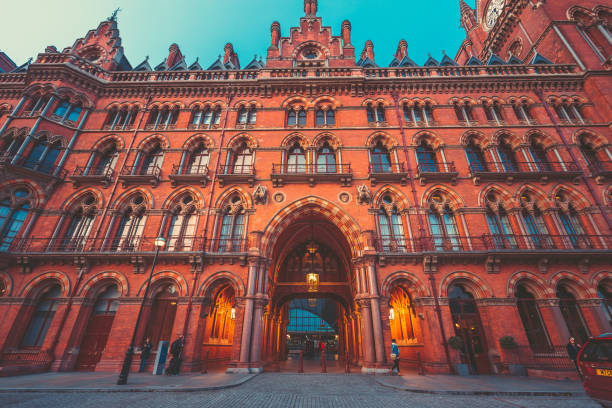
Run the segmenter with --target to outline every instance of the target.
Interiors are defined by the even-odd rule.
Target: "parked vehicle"
[[[579,369],[582,373],[584,389],[589,396],[605,407],[612,407],[612,333],[605,333],[594,338],[590,338],[581,349],[577,360]]]

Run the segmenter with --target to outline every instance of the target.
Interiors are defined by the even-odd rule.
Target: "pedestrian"
[[[178,375],[180,367],[181,361],[181,356],[183,348],[184,342],[184,335],[180,335],[171,345],[170,350],[170,355],[172,356],[167,369],[166,372],[167,375]]]
[[[140,364],[139,371],[137,372],[141,373],[145,371],[146,364],[147,360],[149,357],[152,349],[152,345],[151,341],[149,337],[147,337],[144,344],[141,347]]]
[[[570,337],[568,342],[566,346],[566,349],[569,357],[573,362],[575,366],[577,372],[580,378],[582,379],[582,374],[579,369],[577,362],[577,358],[580,350],[581,349],[581,345],[577,344],[574,337]]]
[[[399,360],[399,349],[394,338],[392,341],[391,348],[392,348],[390,357],[393,361],[393,366],[391,370],[392,375],[393,374],[395,369],[397,369],[397,375],[401,374],[400,373]]]

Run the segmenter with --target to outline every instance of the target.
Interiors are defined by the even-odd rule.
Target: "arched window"
[[[544,148],[542,144],[536,141],[532,138],[531,143],[530,141],[529,151],[534,161],[535,166],[537,171],[550,171],[551,167]]]
[[[453,211],[450,207],[448,200],[445,200],[439,192],[432,195],[428,216],[434,246],[436,251],[457,251],[461,249],[461,244],[458,230]]]
[[[231,286],[228,285],[221,289],[217,294],[214,301],[214,304],[210,319],[210,329],[209,342],[226,344],[231,343],[233,339],[235,312],[235,298],[234,291]]]
[[[585,137],[581,136],[579,139],[579,148],[584,158],[592,171],[597,172],[601,170],[601,163],[596,151],[593,145],[587,141]]]
[[[586,124],[580,110],[580,104],[576,101],[559,101],[553,105],[558,116],[563,122],[573,124]]]
[[[208,169],[210,154],[209,150],[202,141],[200,142],[190,154],[186,166],[186,172],[189,174],[205,174]]]
[[[200,129],[217,128],[220,122],[221,109],[218,105],[214,107],[207,107],[203,109],[197,107],[193,109],[192,114],[192,118],[190,128]]]
[[[367,115],[367,119],[369,123],[374,123],[378,124],[382,123],[386,121],[385,116],[385,109],[383,104],[380,103],[375,105],[368,104],[366,110]]]
[[[117,225],[116,226],[114,237],[112,240],[110,248],[111,251],[134,251],[138,249],[144,228],[145,220],[145,213],[146,209],[144,196],[136,193],[123,208],[121,212],[117,215],[114,221]]]
[[[176,122],[179,112],[178,108],[171,109],[165,106],[160,109],[157,106],[153,107],[149,116],[148,123],[148,128],[153,129],[168,129],[173,128]]]
[[[390,309],[390,321],[391,335],[393,339],[397,340],[398,344],[417,343],[418,321],[410,295],[403,287],[395,287],[391,290],[389,303]]]
[[[336,158],[334,150],[330,146],[327,140],[317,151],[317,173],[336,173]]]
[[[555,200],[557,205],[558,215],[567,238],[566,240],[568,245],[574,248],[587,248],[591,247],[591,243],[579,216],[569,198],[564,191],[560,191],[555,195]]]
[[[232,153],[230,158],[233,162],[231,165],[232,174],[250,174],[254,171],[252,169],[253,157],[253,153],[252,149],[248,146],[246,142],[242,142],[236,150]]]
[[[498,126],[502,124],[503,120],[502,109],[500,104],[498,101],[494,101],[491,103],[483,103],[483,107],[485,112],[486,117],[489,122],[490,123]]]
[[[392,172],[391,161],[390,155],[388,150],[382,143],[381,141],[378,141],[374,147],[370,151],[372,171],[376,173],[388,173]]]
[[[195,213],[196,209],[193,196],[190,194],[185,194],[174,206],[171,211],[167,227],[166,241],[168,251],[188,251],[192,250],[193,242],[195,237],[195,233],[197,218]]]
[[[335,114],[334,110],[329,107],[325,109],[320,107],[316,109],[315,118],[315,122],[316,126],[326,127],[330,127],[335,125]]]
[[[92,166],[88,170],[88,175],[106,175],[110,173],[113,169],[116,163],[119,153],[116,144],[113,142],[102,150],[98,150],[93,153],[92,162]]]
[[[518,171],[519,167],[514,151],[505,138],[500,140],[498,148],[497,147],[499,157],[504,170],[504,171],[509,172],[513,172]]]
[[[517,303],[517,308],[528,340],[531,348],[535,352],[546,352],[551,350],[551,343],[534,296],[523,283],[516,286],[515,296]]]
[[[136,117],[138,113],[138,108],[133,108],[131,111],[126,108],[119,109],[113,108],[109,113],[107,121],[105,128],[113,130],[118,129],[132,129]]]
[[[290,148],[287,154],[287,158],[286,171],[289,173],[302,173],[306,172],[306,168],[307,166],[305,153],[301,146],[296,141]]]
[[[230,200],[229,204],[224,207],[222,214],[221,225],[217,250],[219,252],[237,252],[242,249],[243,233],[245,218],[245,211],[241,200],[239,196],[233,196]]]
[[[0,156],[7,162],[11,160],[15,155],[18,151],[23,142],[24,139],[22,134],[13,134],[12,137],[8,136],[2,139],[2,146],[0,152]]]
[[[531,199],[530,194],[525,194],[521,195],[522,209],[521,213],[526,231],[528,235],[528,239],[536,249],[541,249],[554,248],[554,245],[541,212],[537,205]]]
[[[435,153],[430,145],[426,141],[422,140],[420,144],[417,147],[416,151],[417,155],[417,159],[419,166],[419,170],[422,172],[438,172],[439,170],[437,161]]]
[[[290,127],[296,127],[294,126],[302,127],[306,125],[306,112],[302,106],[292,108],[288,111],[287,118],[287,125]]]
[[[64,117],[68,111],[70,107],[70,104],[68,100],[64,100],[64,101],[59,102],[54,111],[53,114],[54,115],[60,119]]]
[[[30,102],[25,109],[24,114],[26,116],[31,116],[36,114],[43,110],[49,101],[50,97],[47,95],[38,95],[31,98]]]
[[[29,325],[21,342],[21,346],[25,348],[38,348],[42,347],[48,331],[53,319],[58,306],[58,301],[62,294],[60,285],[54,285],[49,288],[40,296],[33,314],[30,319]]]
[[[13,241],[18,234],[22,226],[28,215],[31,205],[31,195],[29,191],[23,188],[17,188],[14,190],[2,193],[0,201],[0,251],[8,251]]]
[[[93,195],[87,194],[74,205],[72,209],[68,212],[66,222],[64,226],[63,236],[59,243],[58,250],[63,251],[78,251],[83,249],[95,218],[96,206],[96,200]]]
[[[71,122],[74,126],[78,120],[80,116],[82,111],[82,107],[79,105],[72,105],[70,108],[66,117],[66,121]]]
[[[144,175],[154,175],[158,173],[161,168],[162,163],[164,155],[162,148],[159,142],[156,142],[151,148],[146,151],[142,153],[140,170],[139,174]]]
[[[487,221],[492,237],[492,241],[496,248],[504,249],[517,248],[517,244],[507,212],[501,204],[501,201],[497,195],[493,193],[489,193],[486,198],[487,203],[486,216]]]
[[[238,111],[237,124],[243,126],[241,127],[245,127],[248,125],[253,125],[256,123],[257,109],[255,106],[248,106],[250,107],[241,106]]]
[[[589,333],[579,306],[574,295],[565,284],[560,284],[557,288],[556,295],[560,300],[560,304],[559,306],[564,319],[567,325],[570,335],[575,338],[577,343],[582,344],[588,339]]]
[[[516,116],[520,123],[524,123],[528,125],[537,124],[533,118],[529,104],[525,101],[520,101],[522,102],[517,102],[513,104],[513,109]]]
[[[167,284],[154,297],[145,335],[143,339],[150,338],[154,348],[158,347],[160,341],[171,341],[171,336],[177,309],[178,294],[174,284]]]
[[[454,109],[457,117],[460,122],[465,122],[465,124],[469,126],[475,123],[473,116],[471,104],[467,103],[454,103]]]
[[[47,138],[44,137],[35,141],[24,162],[23,166],[30,169],[45,173],[52,173],[55,168],[55,163],[61,151],[61,146],[59,141],[49,142]]]
[[[390,195],[385,195],[382,200],[382,202],[378,212],[378,222],[382,247],[383,251],[395,251],[406,252],[406,244],[402,220],[398,210],[397,206],[393,201]]]
[[[484,172],[488,171],[488,167],[485,158],[484,154],[480,147],[471,139],[465,149],[466,154],[470,167],[471,172]]]
[[[419,126],[423,125],[428,126],[433,122],[432,108],[430,103],[420,103],[410,106],[404,103],[404,119],[407,124],[411,124],[414,126]]]

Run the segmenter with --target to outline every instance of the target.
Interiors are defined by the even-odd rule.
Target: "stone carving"
[[[359,204],[369,204],[371,199],[371,194],[369,188],[364,184],[363,184],[357,187],[357,189],[358,194],[357,195],[357,199]]]
[[[255,189],[254,193],[253,194],[254,200],[256,204],[265,204],[267,199],[267,189],[266,187],[262,185],[258,185]]]

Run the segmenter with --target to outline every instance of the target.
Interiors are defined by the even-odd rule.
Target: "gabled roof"
[[[164,61],[156,66],[154,69],[156,71],[164,71],[168,70],[169,67],[167,66],[166,59],[164,59]]]
[[[508,64],[516,65],[523,64],[523,61],[517,57],[513,55],[512,55],[508,58],[507,63]]]
[[[175,65],[169,68],[170,71],[185,70],[187,69],[187,66],[183,57],[182,59],[178,61]]]
[[[424,66],[428,67],[429,66],[440,66],[440,63],[435,59],[431,56],[429,56],[429,57],[425,63]]]
[[[399,60],[396,58],[393,59],[390,64],[390,67],[404,67],[408,66],[410,67],[414,67],[418,66],[412,59],[407,56],[406,56]]]
[[[474,56],[471,56],[467,62],[466,64],[467,66],[476,65],[484,65],[479,59]]]
[[[189,66],[188,69],[191,70],[203,70],[203,69],[199,63],[199,58],[196,58],[196,61]]]
[[[553,62],[548,59],[540,54],[536,52],[533,58],[530,63],[531,64],[553,64]]]
[[[22,73],[27,72],[27,70],[32,61],[32,57],[30,57],[26,62],[18,67],[9,72],[14,73]]]
[[[487,65],[504,65],[507,63],[504,61],[494,53],[492,53],[487,62]]]
[[[133,67],[133,71],[152,71],[152,69],[149,63],[148,64],[149,56],[147,56],[143,61],[134,68]]]
[[[447,55],[445,53],[440,63],[440,66],[457,66],[458,64],[452,59]]]
[[[243,69],[258,69],[266,67],[261,59],[257,60],[257,56],[255,56],[252,61],[247,64],[247,66]]]
[[[219,57],[212,65],[207,68],[207,70],[225,70],[227,69],[223,63],[220,56]]]
[[[368,57],[364,57],[366,58],[361,58],[356,64],[356,65],[361,66],[365,68],[373,68],[378,67],[375,62]]]

